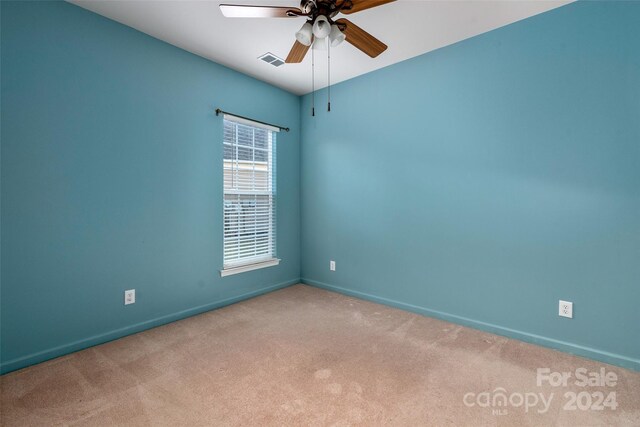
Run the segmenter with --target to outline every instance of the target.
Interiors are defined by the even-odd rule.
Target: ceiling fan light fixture
[[[313,25],[313,35],[318,39],[324,39],[329,35],[331,30],[331,26],[326,16],[320,14],[316,19]]]
[[[295,35],[297,41],[306,46],[310,46],[312,42],[313,29],[312,25],[308,22],[306,22]]]
[[[332,26],[331,24],[331,30],[329,36],[329,42],[332,48],[339,45],[344,41],[346,37],[343,32],[339,29],[337,25],[333,24]]]
[[[326,38],[314,38],[313,45],[313,49],[315,50],[326,51],[327,49],[327,42]]]

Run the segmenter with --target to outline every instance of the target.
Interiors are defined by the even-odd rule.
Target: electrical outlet
[[[573,303],[571,302],[560,300],[559,303],[559,316],[563,317],[572,318],[573,318]]]
[[[124,304],[127,305],[136,303],[135,302],[135,289],[130,289],[132,290],[125,290]]]
[[[336,271],[336,265],[335,261],[331,260],[330,263],[330,271]]]

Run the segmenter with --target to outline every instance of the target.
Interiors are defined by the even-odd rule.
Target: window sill
[[[250,264],[243,265],[235,267],[225,268],[227,269],[220,270],[220,276],[223,277],[237,274],[258,269],[265,268],[278,265],[281,259],[274,258],[266,261]]]

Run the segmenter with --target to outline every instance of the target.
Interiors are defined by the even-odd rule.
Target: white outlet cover
[[[572,318],[573,318],[573,303],[567,301],[559,300],[559,316],[563,317]]]
[[[330,271],[335,271],[336,269],[336,265],[335,261],[331,260],[333,261],[330,261]]]
[[[125,290],[124,304],[127,305],[136,303],[135,302],[135,289],[131,289],[133,290]]]

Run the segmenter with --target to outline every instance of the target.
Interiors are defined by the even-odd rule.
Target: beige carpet
[[[72,354],[1,377],[1,426],[38,425],[165,425],[169,426],[274,425],[409,425],[640,425],[640,373],[600,363],[303,285],[299,285]],[[616,386],[578,387],[573,374],[566,387],[536,386],[536,368],[573,372],[578,368],[600,372],[601,367],[617,376]],[[564,393],[586,392],[590,397],[581,396],[583,409],[566,410],[562,407],[569,402]],[[617,408],[590,409],[599,399],[598,391],[605,397],[614,391]],[[547,400],[554,395],[546,411],[541,400],[533,407],[533,394]],[[507,404],[499,407],[501,391],[508,397]]]

